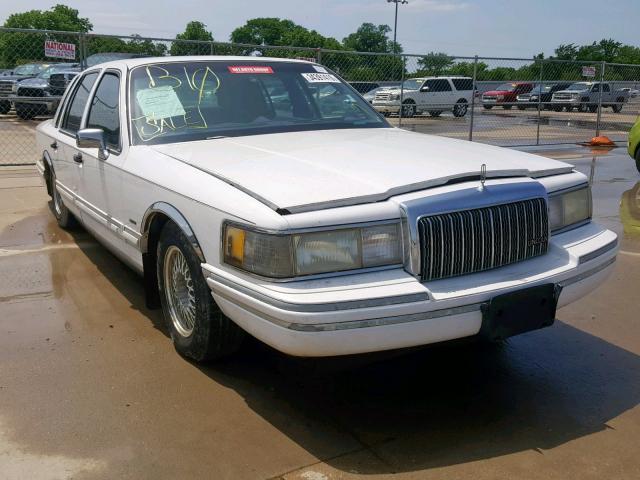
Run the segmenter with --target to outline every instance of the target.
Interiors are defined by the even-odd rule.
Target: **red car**
[[[482,104],[485,109],[490,109],[497,105],[501,106],[505,109],[511,109],[517,102],[517,95],[528,93],[533,89],[534,85],[533,83],[523,82],[515,82],[513,83],[505,83],[499,86],[494,90],[485,92],[482,96]]]

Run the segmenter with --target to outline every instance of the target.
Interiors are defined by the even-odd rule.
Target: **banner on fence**
[[[76,48],[75,44],[69,43],[65,43],[47,40],[44,45],[45,52],[45,56],[53,58],[75,59],[76,55]]]
[[[584,77],[588,77],[592,78],[595,77],[596,73],[596,67],[594,66],[583,66],[582,69],[582,76]]]

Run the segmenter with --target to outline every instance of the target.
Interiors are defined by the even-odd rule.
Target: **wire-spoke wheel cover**
[[[166,300],[170,316],[173,324],[177,332],[184,337],[189,337],[193,332],[196,320],[196,299],[193,282],[187,261],[181,250],[177,247],[172,245],[165,252],[163,275],[164,279]]]

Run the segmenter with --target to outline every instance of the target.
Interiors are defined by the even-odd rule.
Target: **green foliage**
[[[213,42],[213,36],[211,32],[206,29],[206,25],[204,23],[197,21],[192,21],[187,24],[184,32],[180,34],[176,35],[176,40],[193,40],[205,42]],[[194,43],[175,41],[170,48],[170,55],[207,55],[211,53],[211,45],[206,43]]]
[[[44,40],[52,40],[75,44],[78,51],[78,35],[27,33],[18,32],[16,33],[0,33],[0,65],[4,68],[11,68],[17,65],[34,61],[52,61],[44,56]],[[64,5],[57,5],[48,10],[31,10],[26,12],[13,14],[8,17],[3,26],[11,28],[24,28],[54,30],[74,32],[87,32],[92,29],[92,25],[88,18],[81,18],[78,11]]]
[[[138,35],[134,35],[131,39],[124,39],[112,37],[107,37],[93,36],[86,39],[86,49],[88,55],[99,53],[110,53],[114,52],[123,53],[132,53],[153,56],[162,56],[166,54],[167,49],[165,45],[161,43],[155,43],[150,40],[143,39]]]
[[[419,70],[415,73],[419,76],[433,76],[442,75],[442,72],[449,72],[454,64],[454,60],[446,54],[441,52],[431,52],[418,60]]]

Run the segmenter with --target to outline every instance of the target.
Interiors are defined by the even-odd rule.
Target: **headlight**
[[[402,263],[402,242],[399,222],[366,227],[287,234],[278,234],[259,232],[246,227],[229,224],[223,225],[223,261],[246,271],[267,277],[282,278],[352,270],[364,268],[398,264]]]
[[[586,187],[564,193],[549,196],[549,220],[551,232],[558,231],[566,227],[586,221],[590,219],[592,214],[592,203],[590,187]]]
[[[395,101],[400,100],[400,94],[393,94],[389,96],[389,98],[390,100]]]
[[[13,93],[17,93],[18,87],[17,83],[14,83],[11,88],[11,92]]]
[[[533,101],[537,101],[539,97],[536,95],[531,95],[530,99]]]
[[[577,99],[579,96],[579,94],[577,93],[572,93],[571,96],[573,99]]]
[[[497,95],[497,100],[502,100],[506,97],[504,95]]]

